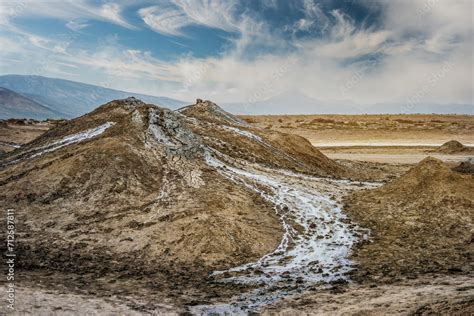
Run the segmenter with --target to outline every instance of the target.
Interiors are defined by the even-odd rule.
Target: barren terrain
[[[245,120],[262,128],[280,131],[303,136],[330,158],[387,163],[417,163],[429,155],[433,156],[444,161],[459,162],[465,160],[469,153],[448,154],[432,151],[446,142],[456,140],[467,146],[474,147],[474,117],[469,115],[434,115],[299,115],[277,116],[242,116]]]
[[[60,122],[58,121],[41,121],[21,119],[11,119],[9,120],[0,120],[0,154],[2,153],[9,152],[35,139]]]
[[[5,205],[16,209],[18,223],[18,313],[76,315],[83,312],[82,305],[87,305],[87,312],[101,314],[191,313],[196,314],[265,312],[286,314],[305,313],[361,314],[372,313],[394,314],[472,312],[474,292],[472,285],[474,179],[471,174],[472,163],[457,164],[471,155],[471,148],[452,142],[443,146],[412,146],[415,141],[430,141],[439,145],[445,140],[458,139],[467,144],[472,137],[473,118],[466,116],[361,116],[321,118],[310,116],[315,128],[285,127],[305,123],[305,117],[245,117],[246,122],[224,111],[212,102],[201,100],[178,111],[170,111],[131,98],[111,102],[80,118],[56,124],[36,122],[29,128],[4,126],[5,142],[21,144],[42,134],[34,140],[4,155],[0,172],[1,198]],[[303,131],[323,144],[338,145],[337,138],[345,134],[363,141],[387,141],[386,137],[413,144],[408,146],[325,147],[327,155],[346,154],[349,159],[331,160],[298,134]],[[376,156],[389,155],[387,159],[372,159],[360,155]],[[410,158],[397,161],[396,154]],[[277,127],[267,126],[276,120]]]

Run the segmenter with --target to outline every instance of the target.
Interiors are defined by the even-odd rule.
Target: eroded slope
[[[426,158],[398,179],[380,188],[356,192],[345,199],[345,209],[351,217],[363,226],[371,229],[373,242],[361,245],[353,258],[361,264],[360,278],[384,276],[392,278],[402,275],[413,275],[430,272],[472,272],[472,266],[474,251],[473,245],[474,217],[474,178],[452,171],[439,160],[432,158]]]

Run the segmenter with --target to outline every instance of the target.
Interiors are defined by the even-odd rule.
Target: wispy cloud
[[[0,21],[5,22],[19,16],[29,16],[50,17],[70,22],[75,19],[90,20],[98,20],[107,21],[133,30],[135,27],[126,21],[122,14],[125,5],[122,5],[114,2],[100,3],[95,3],[85,0],[40,1],[32,0],[19,0],[17,1],[4,1],[0,2]]]
[[[79,31],[85,28],[90,25],[88,23],[82,22],[79,20],[71,20],[66,23],[66,27],[71,30],[75,31]]]
[[[231,32],[235,32],[239,31],[239,22],[235,20],[233,11],[237,2],[231,1],[200,0],[178,0],[171,2],[165,2],[161,4],[143,8],[139,10],[139,14],[145,23],[152,29],[157,32],[168,35],[184,36],[183,28],[192,25],[200,25],[223,30]]]

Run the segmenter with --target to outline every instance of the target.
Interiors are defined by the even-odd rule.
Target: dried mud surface
[[[335,287],[329,290],[318,290],[306,293],[299,297],[286,299],[265,311],[264,315],[297,315],[301,314],[320,315],[428,315],[436,314],[451,315],[472,315],[474,311],[474,287],[472,281],[472,276],[446,276],[426,275],[415,279],[403,279],[390,284],[371,283],[361,284],[351,284],[347,286]]]
[[[0,155],[11,151],[37,138],[51,128],[62,122],[58,121],[39,121],[28,119],[11,119],[7,120],[0,120]]]
[[[474,145],[474,115],[449,115],[401,114],[399,115],[282,115],[260,116],[242,116],[242,118],[253,125],[263,128],[299,135],[305,137],[318,148],[335,142],[339,146],[354,146],[354,144],[364,144],[371,143],[380,146],[386,145],[394,146],[401,144],[416,146],[423,144],[430,146],[438,146],[453,139],[470,146]]]

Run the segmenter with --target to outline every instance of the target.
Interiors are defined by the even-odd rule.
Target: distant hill
[[[158,105],[172,109],[176,109],[188,103],[186,102],[159,96],[153,96],[111,89],[93,85],[61,79],[38,76],[20,75],[5,75],[0,77],[0,86],[14,91],[58,113],[62,113],[62,117],[68,118],[80,116],[94,109],[100,105],[115,99],[122,99],[131,96],[139,98],[145,102]]]
[[[55,111],[45,106],[11,90],[4,88],[0,87],[0,119],[15,118],[31,118],[38,119],[57,118],[64,117],[65,114]]]

